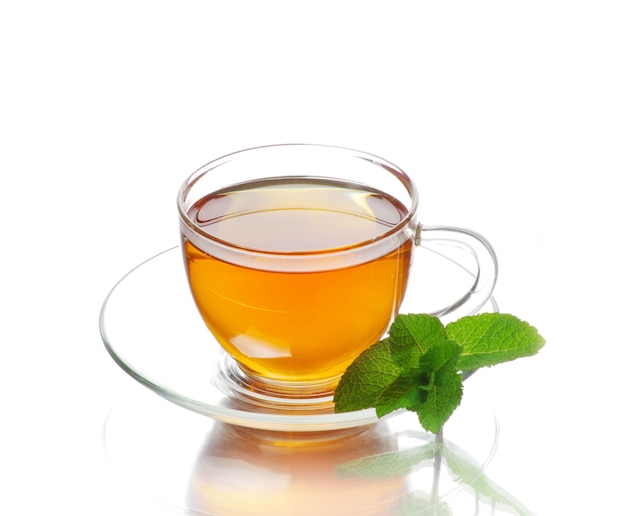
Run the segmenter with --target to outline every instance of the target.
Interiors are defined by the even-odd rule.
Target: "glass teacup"
[[[197,307],[207,327],[232,360],[228,362],[231,372],[249,391],[267,399],[290,400],[322,398],[331,394],[346,368],[362,351],[382,338],[403,303],[415,249],[424,240],[452,242],[467,248],[477,259],[476,281],[465,295],[437,314],[456,310],[474,314],[489,298],[497,277],[496,257],[486,239],[468,230],[447,227],[425,228],[417,221],[418,195],[414,183],[400,168],[379,157],[349,149],[318,145],[290,144],[254,148],[224,156],[200,168],[186,180],[179,191],[178,202],[184,259],[190,288]]]

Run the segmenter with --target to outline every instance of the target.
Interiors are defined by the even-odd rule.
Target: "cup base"
[[[280,412],[297,412],[334,413],[333,393],[340,377],[333,378],[322,382],[287,382],[263,378],[237,362],[225,353],[220,362],[215,380],[218,387],[224,394],[245,405],[251,405],[268,410]]]

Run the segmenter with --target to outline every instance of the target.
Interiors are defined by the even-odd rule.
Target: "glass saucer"
[[[485,470],[496,453],[500,431],[498,422],[484,396],[469,395],[446,424],[443,441],[421,430],[415,413],[403,412],[390,419],[355,428],[322,432],[274,432],[231,425],[190,412],[152,395],[145,389],[132,389],[112,407],[103,425],[102,441],[105,454],[113,470],[122,481],[142,496],[178,514],[195,515],[272,516],[299,515],[356,516],[458,514],[474,514],[479,504],[486,503],[485,512],[492,514],[494,502],[489,493],[497,487],[498,502],[504,500],[505,491],[488,479]]]
[[[120,279],[107,296],[100,313],[100,332],[106,348],[116,363],[133,378],[162,397],[185,408],[223,422],[256,429],[286,431],[323,431],[345,429],[373,423],[377,418],[373,409],[336,414],[330,409],[313,408],[305,411],[276,410],[256,405],[237,393],[237,387],[224,376],[223,362],[228,361],[219,345],[213,338],[198,314],[187,285],[180,246],[162,252],[140,264]],[[412,295],[416,289],[411,287],[415,282],[419,285],[420,298],[426,298],[436,306],[446,305],[445,301],[461,298],[473,281],[476,273],[464,265],[462,254],[458,258],[442,255],[419,246],[416,251],[414,271],[401,312],[428,312]],[[483,311],[498,311],[497,305],[493,297]],[[440,278],[445,278],[445,285],[441,284]]]

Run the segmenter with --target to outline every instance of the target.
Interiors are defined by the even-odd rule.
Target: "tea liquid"
[[[189,209],[189,218],[209,236],[193,241],[183,238],[188,277],[194,299],[205,322],[220,344],[241,364],[262,377],[275,380],[313,382],[339,377],[358,354],[383,336],[397,311],[405,291],[413,245],[410,235],[396,237],[383,252],[363,244],[387,232],[406,216],[407,210],[401,203],[381,192],[363,189],[360,185],[324,180],[288,179],[282,178],[245,184],[215,193],[201,199]],[[254,251],[254,259],[240,260],[224,254],[219,240],[242,250]],[[351,265],[345,266],[344,257],[351,254]],[[282,271],[274,264],[288,263]]]

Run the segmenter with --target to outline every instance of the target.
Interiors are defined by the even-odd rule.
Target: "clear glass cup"
[[[290,144],[254,148],[224,156],[205,165],[189,177],[179,189],[178,204],[184,261],[191,293],[205,324],[230,358],[224,362],[225,374],[264,403],[280,405],[328,398],[348,365],[365,349],[382,338],[400,308],[407,291],[415,247],[426,244],[445,255],[450,245],[468,250],[476,264],[475,282],[461,297],[433,313],[440,316],[448,313],[471,314],[479,310],[490,297],[497,278],[497,260],[489,242],[471,230],[449,227],[423,227],[419,221],[417,188],[409,176],[391,162],[363,152],[324,145]]]

